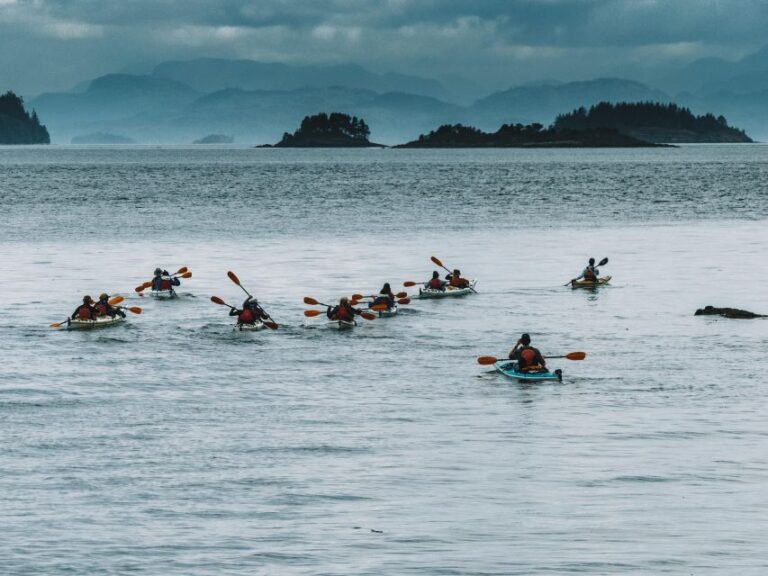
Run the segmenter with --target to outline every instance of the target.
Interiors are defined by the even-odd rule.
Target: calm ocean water
[[[195,575],[288,574],[765,574],[768,570],[768,383],[765,376],[768,322],[692,317],[695,309],[709,303],[768,313],[768,147],[733,145],[644,150],[416,151],[314,151],[231,148],[0,148],[0,353],[0,512],[2,573]],[[456,301],[416,301],[394,319],[380,319],[343,334],[304,324],[304,295],[323,301],[430,276],[432,254],[478,280],[479,295]],[[585,362],[549,361],[564,372],[563,384],[520,385],[475,364],[476,355],[504,355],[524,330],[546,356],[584,349]],[[48,329],[71,313],[84,293],[122,294],[145,311],[124,326],[90,334]],[[209,302],[212,294],[238,305],[245,295],[225,275],[233,269],[281,325],[280,331],[234,333],[225,309]],[[158,266],[194,270],[176,302],[156,302],[132,292]],[[612,285],[594,294],[562,287],[592,257],[609,256]]]

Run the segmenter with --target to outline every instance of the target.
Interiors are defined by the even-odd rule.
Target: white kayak
[[[477,282],[477,280],[472,279],[470,282],[469,286],[465,288],[461,288],[449,286],[446,286],[444,290],[422,287],[419,289],[419,293],[416,297],[420,299],[428,299],[464,296],[474,292],[474,288]]]
[[[370,309],[367,311],[376,314],[379,318],[392,317],[398,314],[398,307],[396,304],[391,307],[385,310],[381,311],[373,310]]]
[[[237,323],[233,329],[235,331],[259,331],[265,329],[266,325],[260,321],[252,323]]]
[[[325,323],[326,327],[330,329],[343,330],[354,328],[357,324],[357,322],[353,320],[354,321],[336,320],[332,320]]]
[[[123,317],[117,316],[113,318],[108,316],[103,316],[94,320],[86,319],[69,319],[66,326],[67,330],[87,330],[115,326],[123,323],[127,320]]]
[[[172,288],[168,290],[150,290],[150,296],[159,299],[165,299],[165,300],[177,298],[177,294]]]

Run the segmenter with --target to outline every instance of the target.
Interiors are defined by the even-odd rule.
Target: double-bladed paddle
[[[324,306],[328,308],[332,308],[332,306],[320,302],[313,298],[309,297],[304,297],[303,302],[309,305],[315,305]],[[307,317],[315,317],[319,315],[325,313],[321,311],[311,310],[306,310],[303,314]],[[360,315],[367,320],[375,320],[376,316],[367,312],[362,311]],[[380,305],[385,307],[384,308],[386,311],[386,305]],[[371,308],[376,310],[376,307]]]
[[[216,296],[211,296],[210,300],[216,304],[225,306],[235,311],[237,308],[226,303],[220,298]],[[275,330],[279,328],[279,326],[276,322],[272,321],[270,316],[270,320],[261,320],[269,329]]]
[[[546,359],[557,359],[562,358],[575,361],[579,360],[583,360],[587,357],[585,352],[572,352],[565,355],[557,356],[547,356]],[[477,358],[477,362],[482,365],[491,365],[501,361],[512,360],[505,358],[500,359],[492,356],[481,356]]]

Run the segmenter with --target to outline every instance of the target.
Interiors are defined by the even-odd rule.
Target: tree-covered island
[[[45,126],[41,124],[34,110],[30,115],[24,108],[23,99],[13,92],[9,91],[0,96],[0,144],[50,144],[50,136]]]
[[[369,142],[370,129],[363,119],[336,112],[328,114],[322,113],[305,117],[302,121],[300,127],[292,134],[284,133],[282,140],[273,146],[278,147],[377,147],[381,145]]]

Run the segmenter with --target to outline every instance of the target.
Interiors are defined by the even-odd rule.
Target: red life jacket
[[[524,349],[520,355],[521,366],[525,367],[533,365],[536,358],[536,354],[534,350],[530,349]]]
[[[345,306],[339,306],[336,315],[338,320],[343,321],[350,321],[354,320],[354,313],[349,307]]]
[[[442,287],[442,283],[440,279],[436,278],[433,278],[428,282],[427,287],[431,289],[439,289]]]
[[[585,280],[594,280],[597,278],[595,274],[593,269],[591,267],[587,267],[584,271],[584,272],[583,276]]]
[[[170,290],[172,289],[172,285],[170,279],[163,278],[160,283],[160,290]]]
[[[243,309],[238,316],[238,322],[242,324],[251,324],[255,322],[255,317],[252,310],[248,309]]]
[[[91,313],[92,315],[90,308],[84,305],[78,311],[78,317],[83,320],[87,320],[91,319]]]
[[[459,277],[453,276],[451,276],[451,278],[449,282],[450,285],[454,287],[461,287],[461,288],[465,287],[466,281],[466,280]]]
[[[105,304],[99,303],[95,306],[97,313],[98,316],[103,316],[107,314],[107,307]]]

